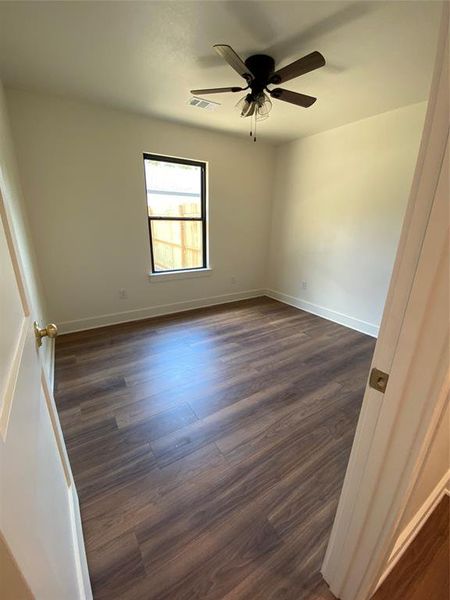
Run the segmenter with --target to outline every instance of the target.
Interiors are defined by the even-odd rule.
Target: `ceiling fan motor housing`
[[[275,69],[275,62],[273,58],[267,55],[259,54],[257,55],[252,55],[245,60],[245,64],[254,76],[254,79],[249,82],[249,85],[255,98],[262,93],[267,86]]]

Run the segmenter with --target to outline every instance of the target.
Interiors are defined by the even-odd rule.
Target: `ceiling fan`
[[[269,96],[305,108],[310,107],[317,99],[314,97],[277,87],[269,90],[268,85],[277,85],[285,82],[324,66],[326,61],[320,52],[315,51],[280,69],[275,70],[275,61],[271,56],[260,54],[250,56],[244,61],[229,45],[217,44],[214,49],[237,73],[245,79],[247,87],[237,87],[239,86],[190,90],[193,95],[200,95],[230,92],[236,93],[241,91],[250,90],[238,103],[242,117],[254,117],[254,129],[256,129],[256,121],[267,118],[272,105]],[[255,141],[257,135],[253,132]]]

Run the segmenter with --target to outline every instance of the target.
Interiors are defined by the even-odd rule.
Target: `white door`
[[[92,597],[87,571],[77,497],[52,395],[42,366],[33,326],[33,308],[30,303],[10,219],[0,189],[0,511],[0,530],[6,544],[33,596],[43,600],[68,600]],[[9,600],[13,595],[0,587],[0,597]]]

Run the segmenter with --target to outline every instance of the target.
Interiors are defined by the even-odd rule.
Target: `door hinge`
[[[376,368],[373,368],[370,374],[369,382],[369,386],[378,391],[384,393],[386,389],[390,375]]]

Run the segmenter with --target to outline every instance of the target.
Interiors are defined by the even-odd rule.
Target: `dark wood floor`
[[[91,578],[96,598],[191,600],[198,598],[236,600],[280,599],[313,600],[331,598],[319,572],[346,467],[374,345],[374,339],[265,297],[177,315],[58,337],[56,356],[56,399],[79,495]]]
[[[393,570],[374,595],[372,600],[450,600],[450,579],[449,575],[450,563],[449,523],[450,499],[446,495],[429,518],[423,527]]]

